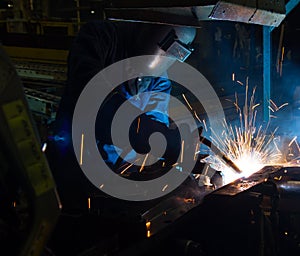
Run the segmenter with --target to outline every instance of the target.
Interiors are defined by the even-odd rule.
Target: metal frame
[[[268,122],[270,118],[269,101],[270,101],[271,91],[271,74],[272,54],[272,49],[271,45],[272,37],[272,31],[273,31],[275,27],[271,27],[265,26],[263,28],[263,115],[264,121]],[[290,0],[286,5],[286,16],[299,4],[300,0]]]

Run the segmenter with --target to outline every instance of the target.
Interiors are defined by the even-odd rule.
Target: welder
[[[72,119],[77,100],[88,82],[100,71],[112,64],[127,58],[144,55],[156,55],[161,71],[161,77],[143,76],[127,81],[120,85],[116,85],[99,109],[95,127],[95,132],[100,155],[114,172],[119,172],[119,167],[123,164],[123,160],[119,158],[113,145],[111,137],[111,124],[113,115],[124,101],[129,100],[131,107],[144,110],[145,106],[151,105],[153,111],[148,112],[141,116],[139,122],[143,124],[140,130],[141,136],[131,142],[134,149],[140,153],[147,153],[149,145],[145,142],[151,132],[162,132],[166,137],[171,153],[166,153],[163,157],[172,159],[176,157],[176,153],[180,151],[180,143],[176,143],[180,138],[176,129],[171,129],[168,114],[168,106],[172,85],[166,74],[167,68],[172,63],[159,63],[159,55],[171,56],[173,60],[185,61],[192,51],[190,44],[195,37],[196,28],[151,24],[124,22],[94,21],[86,24],[82,27],[74,41],[69,53],[68,62],[68,82],[57,115],[56,124],[52,138],[54,145],[48,153],[52,169],[56,178],[59,192],[65,208],[76,208],[86,207],[86,198],[94,189],[81,170],[75,156],[71,140],[72,128]],[[141,101],[139,94],[146,91],[157,92],[164,92],[163,96],[144,97]],[[131,131],[135,129],[138,124],[134,121]],[[130,66],[125,71],[130,72]],[[136,171],[132,168],[132,172]]]

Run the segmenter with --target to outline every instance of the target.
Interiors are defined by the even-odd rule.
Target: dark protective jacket
[[[78,99],[82,91],[88,82],[101,70],[118,61],[131,57],[150,53],[144,49],[149,49],[158,43],[151,39],[157,29],[162,29],[156,25],[116,22],[94,21],[84,25],[75,39],[69,53],[68,62],[68,79],[66,88],[57,115],[54,134],[51,138],[54,143],[53,147],[49,154],[50,160],[62,199],[67,201],[65,205],[70,203],[72,207],[79,204],[80,200],[77,198],[82,198],[82,203],[85,204],[84,199],[91,191],[91,185],[82,172],[75,156],[72,144],[72,119],[75,106]],[[98,141],[98,148],[103,158],[112,169],[117,168],[116,164],[121,164],[111,151],[109,146],[113,144],[110,135],[110,125],[113,117],[119,106],[126,100],[130,99],[133,93],[127,82],[121,85],[116,85],[116,89],[107,98],[107,104],[105,104],[99,109],[95,129],[96,137]],[[153,112],[148,117],[142,116],[148,123],[147,127],[163,133],[167,132],[169,121],[167,117],[169,97],[167,96],[163,99],[144,99],[142,105],[136,102],[132,101],[132,107],[144,110],[145,105],[153,105],[152,107],[158,111],[157,115]],[[171,84],[168,79],[152,77],[149,85],[142,90],[165,92],[169,96],[171,90]],[[144,142],[151,132],[147,128],[142,134],[141,142]],[[148,144],[143,148],[139,148],[140,152],[147,151]],[[136,142],[136,147],[144,143]],[[137,128],[133,125],[133,129]]]

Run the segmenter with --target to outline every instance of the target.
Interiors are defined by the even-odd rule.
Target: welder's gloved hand
[[[151,83],[151,77],[150,77],[144,76],[146,77],[139,77],[128,81],[128,87],[129,93],[133,96],[138,96],[138,94],[143,92],[147,91],[147,90]]]

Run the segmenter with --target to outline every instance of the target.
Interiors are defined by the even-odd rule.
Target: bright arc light
[[[255,151],[254,155],[246,154],[241,157],[242,158],[236,159],[235,164],[243,171],[242,174],[243,177],[248,177],[254,173],[262,169],[265,165],[266,164],[262,163],[260,156]]]
[[[265,165],[261,160],[259,157],[259,154],[249,155],[251,154],[245,154],[239,158],[234,160],[234,162],[242,172],[241,174],[234,172],[231,168],[224,165],[222,168],[223,178],[224,185],[243,177],[248,177],[252,175],[254,173],[262,169]]]

